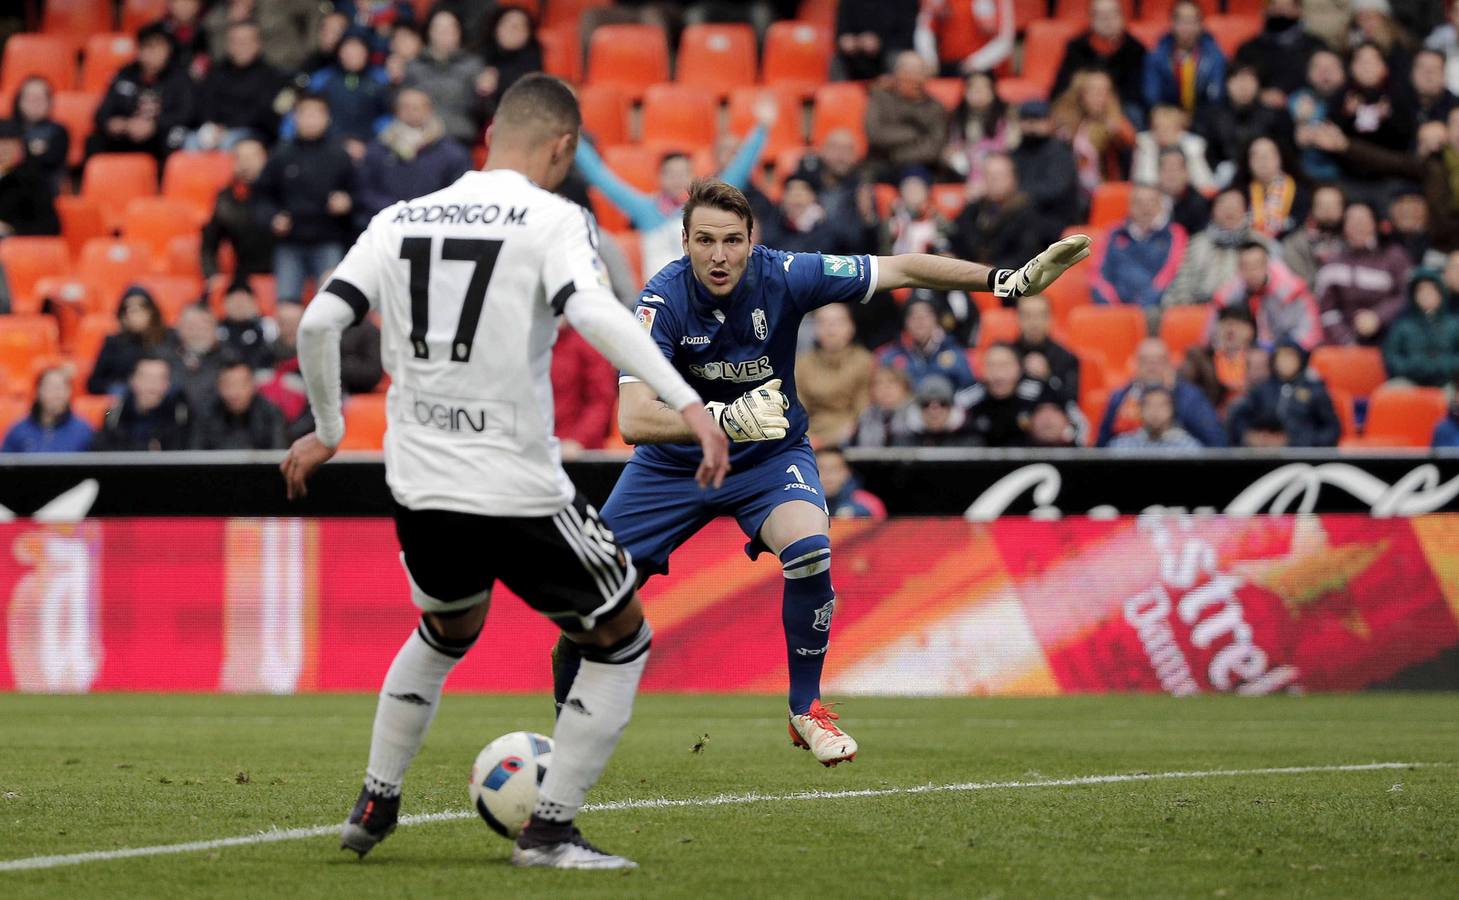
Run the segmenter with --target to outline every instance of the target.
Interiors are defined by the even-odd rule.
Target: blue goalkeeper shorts
[[[825,498],[813,453],[807,441],[778,453],[751,469],[730,472],[721,488],[701,489],[691,473],[667,470],[640,462],[636,456],[629,461],[600,514],[620,545],[629,552],[641,578],[669,572],[668,556],[716,516],[733,516],[748,539],[745,550],[751,560],[769,549],[760,541],[759,531],[772,511],[783,503],[801,500],[825,509]]]

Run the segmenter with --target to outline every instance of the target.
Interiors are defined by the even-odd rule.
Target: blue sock
[[[812,701],[820,697],[820,676],[828,646],[831,621],[835,600],[830,573],[831,549],[828,535],[814,535],[797,541],[784,548],[780,555],[785,576],[782,616],[787,645],[789,678],[789,707],[792,714],[805,714],[809,709]]]

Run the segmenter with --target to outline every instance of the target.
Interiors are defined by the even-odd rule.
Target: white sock
[[[462,642],[462,646],[441,645],[438,638],[428,634],[423,621],[400,648],[388,672],[380,693],[374,723],[365,783],[368,789],[386,796],[398,796],[405,772],[422,745],[437,708],[445,679],[469,646],[469,642]]]
[[[642,652],[637,658],[625,663],[613,664],[584,660],[556,724],[552,763],[541,787],[534,815],[555,822],[570,822],[582,807],[587,792],[601,776],[630,718],[636,692],[648,658],[648,652]]]

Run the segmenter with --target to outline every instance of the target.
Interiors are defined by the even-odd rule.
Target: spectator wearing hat
[[[1202,443],[1182,428],[1176,420],[1174,402],[1171,392],[1167,388],[1157,386],[1144,389],[1138,400],[1140,429],[1115,436],[1108,444],[1109,449],[1116,452],[1148,452],[1193,454],[1203,449]]]
[[[1046,229],[1045,237],[1058,235],[1067,227],[1082,219],[1077,160],[1069,143],[1055,135],[1049,103],[1042,101],[1028,101],[1017,108],[1018,142],[1011,152],[1018,184],[1027,195]]]
[[[905,52],[898,55],[891,73],[878,81],[871,91],[866,114],[866,136],[869,149],[868,158],[881,177],[889,180],[909,168],[920,167],[930,170],[939,165],[947,137],[948,115],[942,104],[927,92],[928,64],[914,52]]]
[[[908,301],[904,310],[903,331],[898,343],[881,354],[881,363],[906,373],[911,383],[920,384],[927,375],[936,374],[948,380],[955,391],[971,387],[975,380],[966,356],[966,351],[939,326],[937,309],[929,300],[914,298]]]
[[[102,430],[96,436],[91,449],[97,451],[166,451],[186,449],[189,445],[192,414],[181,392],[172,386],[172,366],[167,357],[149,353],[138,358],[126,382],[126,388],[120,399],[107,413]]]
[[[191,448],[199,450],[276,450],[286,448],[284,415],[271,402],[259,394],[255,382],[253,369],[248,361],[231,353],[221,361],[216,378],[217,386],[216,396],[208,406],[198,412],[191,434]]]
[[[1437,387],[1445,385],[1459,375],[1459,313],[1454,308],[1452,296],[1444,284],[1440,273],[1431,269],[1419,269],[1413,276],[1409,284],[1407,307],[1391,327],[1383,345],[1384,364],[1389,376],[1415,385]]]
[[[354,216],[357,227],[363,229],[373,216],[394,203],[433,193],[452,184],[471,168],[471,159],[462,147],[447,136],[442,121],[436,116],[429,95],[417,89],[407,88],[398,92],[395,103],[396,116],[370,145],[357,175],[354,197]]]
[[[1257,328],[1257,339],[1268,346],[1288,339],[1307,349],[1315,348],[1323,339],[1322,322],[1317,304],[1307,285],[1279,260],[1273,259],[1268,245],[1264,241],[1253,240],[1239,246],[1236,274],[1216,291],[1213,300],[1222,307],[1238,306],[1249,310]]]
[[[267,163],[255,187],[263,220],[269,222],[275,238],[274,267],[279,301],[299,303],[306,280],[317,279],[340,262],[351,233],[350,215],[354,204],[350,193],[356,176],[353,162],[340,143],[329,136],[331,117],[327,102],[318,95],[304,94],[296,104],[294,114],[297,130],[296,139],[279,147]]]
[[[903,445],[907,442],[914,404],[912,388],[906,371],[882,364],[872,371],[869,384],[868,403],[858,419],[852,445],[859,447],[883,447]]]
[[[896,445],[927,448],[946,447],[970,447],[982,445],[982,439],[970,429],[966,412],[955,403],[953,382],[943,375],[929,374],[918,383],[915,395],[915,405],[911,408],[908,421],[908,431],[896,441]]]
[[[257,184],[268,161],[268,152],[260,141],[245,140],[233,145],[232,152],[234,173],[231,182],[219,192],[214,202],[213,212],[202,231],[201,260],[203,275],[211,281],[220,273],[219,252],[225,242],[232,248],[236,262],[234,278],[273,273],[274,237],[257,189]]]
[[[97,108],[93,133],[87,142],[87,155],[98,153],[141,152],[152,155],[160,161],[183,144],[193,117],[194,86],[183,65],[176,63],[172,38],[155,22],[138,32],[136,61],[125,66],[117,73]]]
[[[1325,343],[1341,345],[1379,345],[1389,327],[1407,305],[1406,291],[1410,264],[1401,247],[1381,240],[1374,210],[1365,204],[1353,203],[1345,209],[1343,227],[1344,248],[1335,260],[1319,270],[1313,289],[1318,297]]]
[[[1144,123],[1144,86],[1146,49],[1127,29],[1120,0],[1090,0],[1089,29],[1069,42],[1057,72],[1051,95],[1057,97],[1064,94],[1074,83],[1076,73],[1098,70],[1109,75],[1115,93],[1123,104],[1123,114],[1138,126]]]
[[[239,141],[249,139],[272,142],[278,133],[279,117],[275,109],[275,101],[285,83],[284,75],[263,59],[260,29],[254,22],[240,22],[228,27],[225,56],[212,66],[198,89],[193,133],[187,139],[186,150],[227,150]]]
[[[1254,67],[1262,87],[1278,92],[1281,96],[1280,102],[1303,85],[1308,61],[1312,54],[1325,47],[1322,41],[1307,31],[1302,23],[1302,0],[1267,0],[1262,32],[1241,45],[1233,58],[1233,65]]]
[[[71,405],[73,393],[73,371],[67,366],[53,366],[44,370],[37,379],[34,402],[28,415],[11,427],[0,444],[0,453],[70,453],[83,452],[90,448],[94,435],[93,429],[73,412]]]
[[[1278,345],[1272,356],[1270,377],[1253,385],[1232,407],[1229,418],[1230,439],[1233,446],[1334,447],[1342,430],[1326,386],[1307,371],[1308,353],[1293,342],[1287,341]],[[1272,432],[1279,432],[1284,439],[1278,443],[1272,440]]]
[[[1134,379],[1111,396],[1099,429],[1097,446],[1108,446],[1115,435],[1141,427],[1144,419],[1139,401],[1146,391],[1158,389],[1166,391],[1174,402],[1174,422],[1206,447],[1220,447],[1226,444],[1226,436],[1214,407],[1199,388],[1178,375],[1170,360],[1169,350],[1159,338],[1146,338],[1136,349]]]
[[[1148,310],[1157,310],[1161,305],[1164,292],[1173,280],[1182,263],[1188,241],[1187,233],[1180,225],[1170,222],[1164,210],[1161,195],[1153,185],[1138,184],[1131,190],[1128,217],[1108,230],[1097,243],[1096,255],[1092,262],[1091,291],[1095,302],[1107,304],[1136,304]]]
[[[47,175],[27,159],[22,127],[14,120],[0,120],[0,239],[13,235],[55,235],[60,233],[60,225]]]
[[[1011,345],[1017,354],[1025,376],[1044,383],[1060,403],[1078,402],[1080,383],[1080,361],[1074,354],[1051,337],[1052,309],[1049,299],[1042,295],[1026,295],[1018,299],[1017,308],[1019,336]]]
[[[1192,116],[1224,101],[1226,59],[1215,39],[1204,28],[1202,7],[1193,0],[1179,0],[1172,9],[1170,30],[1145,57],[1143,71],[1143,98],[1146,106],[1152,108],[1162,105],[1174,105]]]
[[[855,325],[849,310],[844,304],[831,304],[818,309],[813,315],[815,343],[813,348],[798,355],[796,363],[796,388],[798,397],[809,418],[808,436],[818,445],[837,445],[845,443],[854,436],[860,415],[867,406],[870,381],[875,359],[869,351],[855,342]]]
[[[886,518],[886,507],[879,498],[863,488],[847,461],[843,452],[837,447],[819,447],[815,453],[817,467],[825,494],[824,498],[827,511],[832,518],[864,518],[880,520]]]
[[[1008,155],[999,153],[986,159],[981,184],[953,224],[950,245],[958,257],[965,259],[975,259],[996,267],[1016,268],[1039,252],[1045,246],[1050,229],[1039,217],[1030,198],[1021,191],[1014,162]]]

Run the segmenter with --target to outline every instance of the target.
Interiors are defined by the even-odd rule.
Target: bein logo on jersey
[[[757,308],[752,311],[751,317],[756,337],[760,340],[765,340],[768,335],[768,326],[766,316],[763,309]]]
[[[515,405],[500,401],[467,403],[451,398],[415,394],[409,398],[406,417],[408,422],[450,433],[496,434],[509,435],[515,434]]]
[[[689,369],[692,375],[707,380],[724,380],[738,383],[747,382],[761,383],[773,376],[774,370],[767,355],[754,360],[741,362],[723,361],[709,362],[702,365],[691,365]]]

